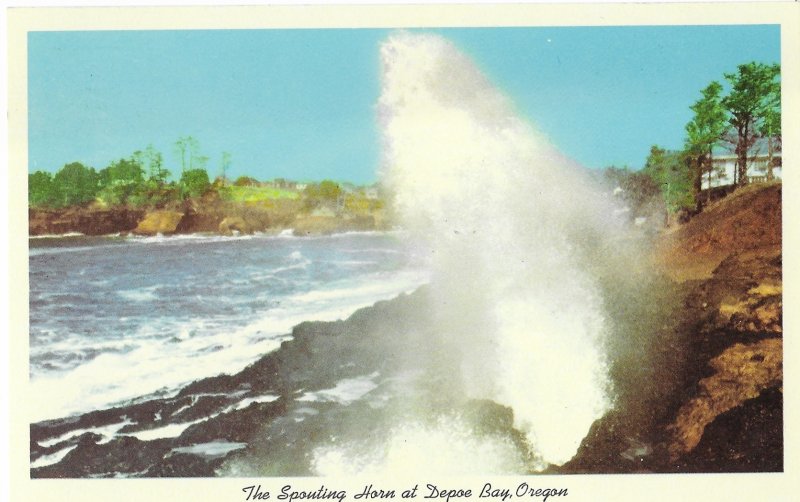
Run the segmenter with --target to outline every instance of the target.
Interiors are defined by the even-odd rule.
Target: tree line
[[[180,161],[181,174],[177,180],[170,180],[171,173],[164,165],[163,155],[151,145],[142,150],[135,151],[130,157],[114,161],[99,171],[80,162],[68,163],[53,174],[45,171],[30,173],[28,179],[29,205],[33,207],[46,207],[57,208],[84,204],[95,201],[110,206],[126,205],[135,206],[160,206],[165,204],[203,195],[212,185],[206,168],[209,158],[200,154],[198,141],[190,136],[178,138],[175,144],[176,153]],[[231,163],[230,153],[224,152],[222,156],[222,177]]]
[[[738,66],[736,72],[722,74],[729,87],[728,93],[719,81],[713,81],[700,91],[700,97],[690,107],[693,113],[692,119],[685,125],[685,136],[683,148],[674,152],[653,144],[642,171],[635,172],[625,168],[607,168],[606,176],[620,183],[635,203],[642,203],[650,195],[659,193],[669,213],[700,211],[703,203],[701,195],[703,176],[708,175],[709,186],[714,169],[714,155],[720,146],[728,146],[736,155],[733,184],[738,187],[748,183],[747,171],[752,147],[759,141],[767,144],[767,179],[773,179],[774,154],[781,150],[781,98],[780,65],[749,62]]]
[[[214,192],[224,194],[236,187],[256,187],[260,185],[259,181],[249,176],[240,176],[230,184],[227,179],[227,173],[232,163],[232,155],[226,151],[221,154],[220,175],[212,182],[207,170],[209,158],[200,153],[199,142],[191,136],[178,138],[174,145],[174,152],[182,170],[177,180],[170,180],[171,173],[164,165],[163,155],[151,145],[124,158],[112,162],[106,167],[98,171],[79,162],[73,162],[65,165],[53,174],[43,171],[31,172],[28,177],[29,207],[42,208],[59,208],[82,205],[97,202],[105,206],[161,207]],[[309,210],[325,205],[330,207],[361,211],[375,209],[380,203],[367,200],[365,196],[351,193],[346,194],[338,183],[330,180],[324,180],[317,183],[308,183],[300,193],[303,208]],[[280,187],[296,186],[286,180],[279,178],[274,181]]]

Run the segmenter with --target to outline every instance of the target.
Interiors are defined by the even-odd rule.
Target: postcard
[[[793,375],[792,329],[793,237],[793,158],[797,158],[798,6],[786,4],[651,4],[9,8],[9,183],[22,189],[11,192],[9,281],[14,287],[10,311],[11,500],[314,500],[429,499],[711,500],[790,499],[793,461],[793,386],[784,386],[784,372]]]

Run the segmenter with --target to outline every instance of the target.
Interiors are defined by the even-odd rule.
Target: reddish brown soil
[[[657,244],[654,259],[657,269],[672,280],[653,286],[678,301],[663,316],[650,346],[641,346],[642,355],[617,361],[613,370],[628,377],[631,385],[619,385],[620,397],[617,408],[594,425],[575,458],[557,472],[763,472],[783,470],[783,397],[781,184],[748,186],[713,204],[690,221],[665,233]]]

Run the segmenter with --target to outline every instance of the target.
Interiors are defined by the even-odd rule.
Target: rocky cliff
[[[384,229],[381,219],[375,214],[312,216],[306,213],[300,203],[294,200],[280,200],[255,203],[224,201],[211,197],[200,200],[192,200],[162,208],[145,209],[122,207],[102,207],[94,205],[56,209],[28,209],[29,236],[54,235],[76,232],[86,235],[132,234],[143,235],[164,235],[198,233],[216,233],[229,236],[234,233],[277,232],[286,229],[294,229],[296,235],[325,234],[346,231],[363,231]]]
[[[709,206],[702,214],[662,235],[656,245],[653,265],[669,279],[663,285],[677,301],[663,317],[651,359],[626,361],[630,366],[645,365],[654,359],[662,363],[649,372],[638,368],[629,371],[649,379],[623,395],[616,409],[596,423],[576,457],[557,472],[736,472],[781,471],[783,467],[783,392],[781,198],[782,190],[779,184],[749,186]]]

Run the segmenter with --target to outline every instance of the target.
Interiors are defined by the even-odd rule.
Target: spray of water
[[[525,434],[535,453],[548,463],[561,464],[573,457],[592,423],[609,410],[613,401],[604,341],[609,329],[596,267],[609,257],[600,257],[620,236],[621,223],[614,219],[610,199],[593,185],[585,171],[560,154],[533,126],[518,115],[510,101],[494,88],[478,68],[451,43],[436,35],[402,33],[394,35],[382,45],[383,86],[378,108],[384,143],[383,179],[393,194],[394,208],[406,226],[421,240],[431,253],[434,271],[432,287],[439,329],[459,363],[461,388],[469,397],[489,399],[514,409],[514,426]]]

